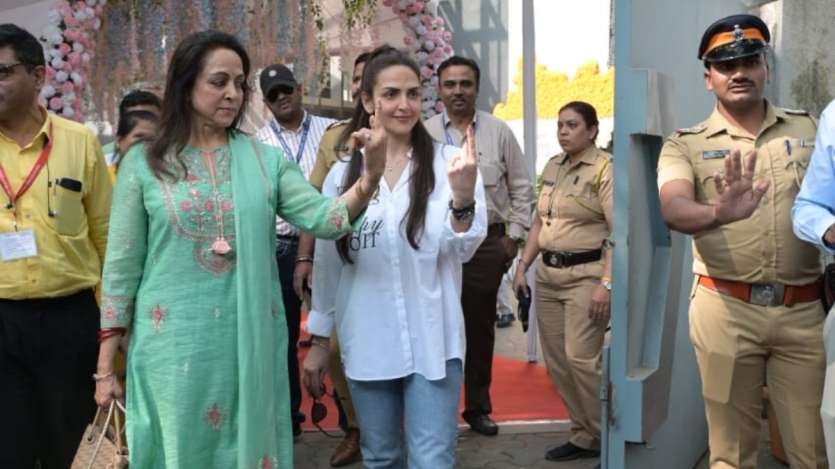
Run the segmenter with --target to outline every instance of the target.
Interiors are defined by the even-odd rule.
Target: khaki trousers
[[[600,360],[606,325],[594,323],[588,316],[592,292],[599,284],[603,269],[602,261],[558,269],[546,266],[540,261],[537,266],[536,302],[537,320],[541,345],[548,371],[568,410],[572,422],[570,442],[581,448],[598,450],[600,446],[600,412],[599,389],[601,378]]]
[[[334,388],[338,395],[339,400],[346,417],[348,429],[357,429],[358,425],[356,415],[346,377],[343,364],[341,359],[340,346],[335,327],[331,335],[330,340],[329,371]]]
[[[690,333],[700,372],[709,433],[710,469],[743,468],[756,468],[762,420],[762,387],[767,384],[791,469],[827,468],[820,414],[825,362],[822,330],[824,319],[823,307],[819,301],[786,306],[757,306],[697,285],[692,296],[689,314]]]

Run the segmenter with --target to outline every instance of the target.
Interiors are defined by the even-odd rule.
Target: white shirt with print
[[[447,163],[461,149],[436,143],[434,158],[435,186],[428,203],[423,234],[419,241],[419,249],[413,249],[406,238],[404,217],[410,202],[408,181],[412,162],[408,163],[394,189],[390,190],[385,180],[381,181],[378,193],[368,206],[362,222],[350,236],[350,254],[353,264],[343,263],[333,241],[317,240],[313,273],[312,304],[306,330],[312,334],[328,337],[336,325],[346,376],[361,381],[395,379],[417,373],[431,381],[445,378],[446,360],[464,359],[466,342],[461,301],[462,265],[470,259],[486,236],[487,216],[483,182],[479,173],[475,190],[476,212],[468,232],[453,232],[450,220],[449,202],[452,195],[447,178]],[[349,163],[340,161],[330,171],[323,185],[323,195],[336,196],[342,192],[342,182]]]

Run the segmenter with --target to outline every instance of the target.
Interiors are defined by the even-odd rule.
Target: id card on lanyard
[[[463,146],[463,142],[459,145],[455,143],[451,135],[449,134],[447,126],[446,113],[441,113],[442,127],[444,132],[447,144],[453,146],[458,147]],[[476,123],[475,120],[475,115],[471,124],[473,127],[473,131],[475,132]]]
[[[287,159],[300,165],[300,161],[303,156],[311,123],[311,118],[308,116],[302,124],[302,132],[298,149],[294,158],[292,155],[289,146],[281,134],[281,132],[276,123],[275,119],[270,119],[270,125],[273,132],[281,145]]]
[[[19,231],[17,220],[17,202],[31,187],[46,164],[50,155],[53,144],[52,122],[50,120],[46,144],[32,168],[17,191],[14,191],[4,168],[0,165],[0,185],[7,197],[8,201],[5,208],[10,211],[13,219],[14,232],[6,233],[0,233],[0,260],[7,261],[28,257],[37,256],[37,249],[35,241],[34,231],[30,229]]]

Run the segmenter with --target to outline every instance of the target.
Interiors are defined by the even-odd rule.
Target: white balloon
[[[93,8],[91,8],[88,6],[84,11],[86,15],[87,18],[91,18],[95,17],[95,12]]]
[[[426,50],[431,52],[435,48],[435,44],[433,41],[429,40],[424,42],[424,46],[426,49]]]
[[[85,63],[89,62],[91,60],[91,56],[87,52],[83,52],[81,55],[82,61]]]
[[[81,85],[83,80],[82,76],[78,73],[73,71],[70,75],[70,79],[77,85]]]
[[[101,26],[101,20],[98,18],[96,18],[94,22],[93,26],[95,30],[99,30]]]
[[[64,41],[63,40],[63,35],[59,32],[52,35],[48,38],[49,40],[52,45],[59,44]]]
[[[48,18],[49,23],[55,24],[60,23],[61,19],[61,14],[56,10],[50,10],[47,15],[47,20]]]
[[[63,68],[64,67],[64,63],[63,59],[59,56],[52,59],[50,63],[53,69],[59,70]]]
[[[84,51],[84,45],[79,42],[74,42],[73,45],[73,50],[80,53]]]
[[[55,75],[55,80],[60,83],[62,83],[66,81],[69,77],[69,76],[65,71],[61,70],[62,71],[58,71]]]
[[[74,110],[70,107],[69,106],[65,106],[62,111],[63,115],[68,118],[72,118],[75,114]]]

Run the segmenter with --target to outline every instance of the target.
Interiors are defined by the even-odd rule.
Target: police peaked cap
[[[768,47],[771,37],[767,25],[758,17],[747,14],[738,14],[723,18],[713,23],[705,30],[700,43],[698,53],[698,59],[708,62],[718,62],[732,60],[758,54]]]

